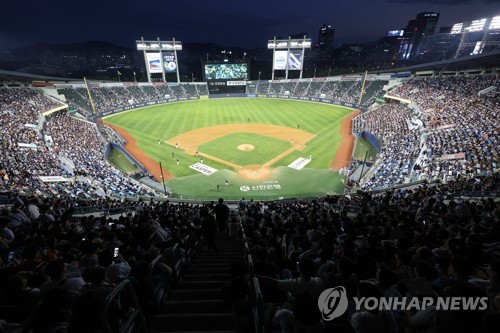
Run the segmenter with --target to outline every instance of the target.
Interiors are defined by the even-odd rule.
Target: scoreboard
[[[246,85],[246,80],[248,80],[248,74],[249,72],[247,63],[206,63],[204,66],[204,74],[210,94],[224,94],[245,93]]]

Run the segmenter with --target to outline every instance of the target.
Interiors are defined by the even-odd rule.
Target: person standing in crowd
[[[229,207],[224,203],[224,199],[223,198],[219,198],[218,200],[218,204],[214,207],[213,212],[214,213],[215,213],[217,225],[219,230],[219,233],[222,235],[226,234],[228,222],[230,211]]]
[[[215,244],[215,238],[217,234],[217,224],[215,218],[211,215],[206,207],[204,207],[200,210],[201,226],[201,231],[203,235],[207,240],[207,251],[213,250],[218,254],[218,249]]]

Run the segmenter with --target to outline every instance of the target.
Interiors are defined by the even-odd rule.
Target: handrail
[[[125,290],[128,294],[131,304],[130,304],[132,311],[128,313],[128,317],[119,329],[118,333],[143,332],[147,332],[148,329],[133,287],[129,280],[124,280],[107,296],[102,306],[100,320],[104,333],[116,333],[111,327],[108,320],[108,314],[111,303],[115,301],[115,299],[119,297],[120,293]],[[138,323],[139,327],[135,324]]]
[[[163,257],[162,255],[158,255],[149,265],[147,271],[147,279],[154,293],[154,305],[157,310],[161,309],[161,304],[166,290],[168,287],[168,283],[167,279],[155,286],[153,279],[153,273],[154,269]]]
[[[254,276],[253,281],[254,293],[255,299],[255,303],[253,307],[254,323],[255,332],[258,333],[264,333],[264,318],[263,299],[258,278]]]

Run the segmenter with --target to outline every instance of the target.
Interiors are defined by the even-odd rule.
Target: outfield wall
[[[357,104],[338,101],[329,99],[310,97],[303,97],[286,95],[266,94],[249,94],[239,93],[237,94],[225,94],[209,95],[208,99],[227,98],[255,98],[257,97],[262,98],[283,99],[305,101],[316,102],[340,106],[355,109],[359,109],[365,112],[367,108],[361,107]],[[195,97],[183,98],[172,98],[146,102],[125,106],[99,113],[91,118],[90,119],[95,122],[97,119],[111,115],[139,108],[182,101],[196,100],[200,100],[199,96]]]

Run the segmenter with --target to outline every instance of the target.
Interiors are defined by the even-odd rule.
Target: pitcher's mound
[[[238,145],[237,148],[238,149],[242,151],[250,151],[255,149],[255,147],[253,145],[249,144],[240,144],[242,145]]]
[[[271,174],[271,170],[270,168],[262,167],[259,165],[247,165],[238,171],[239,174],[242,178],[250,180],[265,180],[269,178]]]

